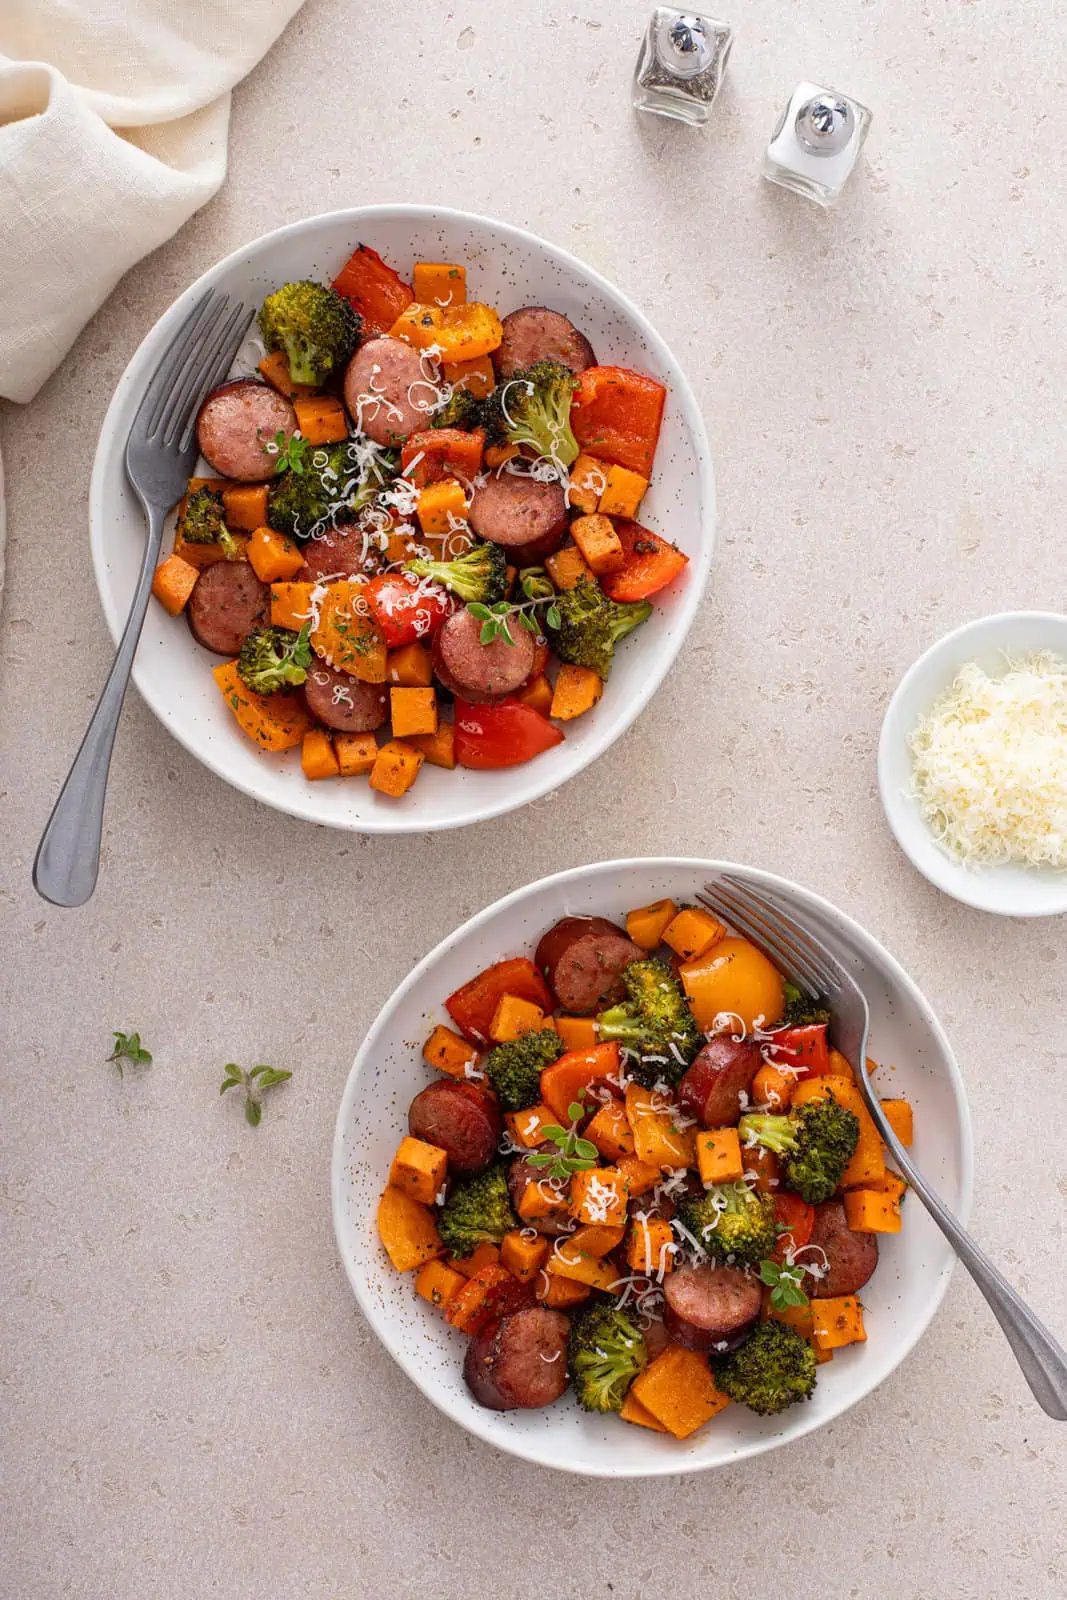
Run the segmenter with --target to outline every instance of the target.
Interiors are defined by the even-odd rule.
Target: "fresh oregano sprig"
[[[226,1076],[220,1087],[220,1095],[234,1087],[242,1087],[245,1092],[244,1110],[246,1119],[253,1127],[260,1123],[262,1112],[261,1096],[263,1092],[291,1078],[291,1071],[276,1069],[266,1065],[260,1065],[248,1071],[231,1062],[225,1067]]]
[[[568,1114],[571,1124],[567,1129],[555,1124],[544,1125],[541,1131],[544,1141],[556,1144],[556,1151],[538,1151],[526,1158],[532,1167],[545,1169],[545,1177],[567,1181],[575,1172],[587,1170],[597,1165],[600,1153],[592,1142],[579,1136],[576,1127],[587,1111],[579,1101],[568,1104]]]
[[[308,440],[298,433],[288,437],[283,430],[278,430],[272,441],[263,444],[264,451],[274,458],[274,470],[276,475],[286,470],[290,470],[296,475],[303,475],[307,469],[305,457],[310,446]]]
[[[467,609],[482,625],[480,640],[485,645],[503,637],[512,646],[516,641],[508,625],[514,620],[527,631],[535,634],[540,631],[540,625],[535,614],[540,607],[547,606],[544,621],[549,628],[559,627],[560,618],[555,589],[542,568],[523,568],[519,575],[520,590],[526,597],[525,602],[515,603],[504,600],[489,605],[479,602],[468,602]]]
[[[762,1283],[771,1288],[770,1301],[775,1310],[784,1310],[791,1307],[803,1307],[809,1305],[809,1297],[801,1286],[805,1269],[799,1264],[780,1264],[767,1259],[760,1262],[760,1278]]]
[[[123,1061],[136,1065],[150,1065],[153,1059],[151,1052],[142,1046],[139,1032],[126,1033],[114,1030],[114,1050],[106,1059],[108,1063],[114,1063],[120,1076],[123,1076]]]

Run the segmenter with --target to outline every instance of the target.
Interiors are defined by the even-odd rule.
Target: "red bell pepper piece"
[[[546,644],[535,644],[534,651],[534,664],[522,687],[526,687],[545,672],[548,664],[550,653]]]
[[[639,373],[621,367],[599,366],[585,369],[579,376],[572,402],[570,421],[577,441],[585,452],[629,468],[646,478],[650,477],[667,393],[663,385]]]
[[[575,1102],[587,1104],[590,1110],[596,1110],[594,1089],[605,1089],[618,1099],[621,1092],[619,1083],[621,1060],[620,1048],[617,1041],[609,1041],[584,1050],[574,1050],[566,1052],[540,1073],[540,1097],[556,1114],[564,1126],[570,1121],[569,1106]]]
[[[793,1069],[799,1069],[797,1077],[822,1076],[830,1073],[829,1051],[826,1024],[809,1024],[801,1026],[775,1030],[767,1044],[771,1045],[770,1055],[772,1062]]]
[[[615,602],[632,602],[647,599],[675,580],[688,564],[688,557],[658,535],[634,522],[623,519],[612,519],[625,553],[624,565],[600,578],[601,588]]]
[[[363,319],[363,336],[387,333],[407,306],[414,301],[413,289],[369,247],[361,243],[333,281],[333,288],[347,299]]]
[[[483,1044],[488,1041],[490,1024],[500,999],[506,994],[530,1001],[547,1013],[553,1009],[553,998],[542,975],[530,959],[523,957],[506,959],[491,966],[448,997],[445,1006],[453,1020],[464,1035],[473,1042]]]
[[[505,1268],[498,1265],[490,1265],[481,1269],[447,1302],[446,1319],[450,1324],[473,1336],[482,1330],[489,1322],[535,1303],[535,1283],[522,1283]]]
[[[774,1199],[775,1220],[778,1225],[787,1229],[785,1233],[780,1234],[771,1258],[782,1265],[786,1262],[788,1252],[799,1250],[809,1242],[813,1231],[815,1215],[814,1207],[803,1201],[801,1197],[791,1192],[783,1191],[775,1194]]]
[[[389,648],[394,649],[434,635],[454,607],[454,600],[445,590],[427,587],[424,581],[410,579],[399,573],[384,573],[371,579],[364,591],[373,617]]]
[[[513,697],[490,704],[473,704],[456,699],[454,711],[454,751],[457,764],[470,769],[489,770],[514,766],[526,762],[563,741],[563,733],[537,711]]]
[[[401,466],[404,476],[419,489],[447,478],[473,479],[481,470],[485,433],[482,428],[467,432],[453,427],[413,433],[402,446]]]

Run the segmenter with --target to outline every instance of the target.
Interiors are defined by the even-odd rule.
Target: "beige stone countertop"
[[[962,1272],[917,1350],[865,1404],[791,1448],[712,1475],[614,1484],[559,1476],[493,1452],[441,1417],[401,1373],[358,1314],[333,1244],[328,1185],[332,1125],[347,1071],[371,1018],[414,961],[463,919],[519,882],[591,859],[672,852],[724,856],[795,876],[859,919],[908,967],[945,1023],[967,1078],[978,1146],[973,1229],[1051,1325],[1067,1331],[1064,921],[998,921],[944,899],[910,868],[886,831],[876,792],[875,745],[887,697],[914,656],[950,627],[991,610],[1063,607],[1067,544],[1063,427],[1067,340],[1063,269],[1064,17],[1054,0],[722,0],[738,34],[726,90],[703,133],[632,114],[628,82],[648,7],[633,0],[539,0],[390,7],[313,0],[234,99],[230,177],[220,197],[121,284],[34,405],[1,413],[11,523],[0,701],[4,1097],[0,1119],[0,1592],[6,1600],[391,1600],[402,1597],[658,1600],[678,1593],[718,1600],[978,1600],[1067,1594],[1067,1432],[1039,1413],[985,1304]],[[651,705],[617,746],[543,807],[447,836],[372,839],[310,827],[257,806],[199,767],[131,694],[114,755],[100,889],[82,911],[53,911],[32,894],[31,855],[112,657],[90,570],[85,508],[95,440],[113,385],[144,332],[196,275],[247,238],[318,210],[392,200],[452,204],[527,226],[582,256],[635,299],[683,359],[709,423],[721,495],[718,545],[708,598],[679,661]],[[760,183],[759,158],[785,95],[804,77],[823,78],[874,108],[867,158],[837,214]],[[217,1089],[228,1060],[293,1067],[255,1130]],[[140,1029],[156,1060],[120,1081],[104,1060],[112,1028]]]

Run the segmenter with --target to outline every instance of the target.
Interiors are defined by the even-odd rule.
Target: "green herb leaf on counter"
[[[127,1034],[114,1029],[114,1047],[111,1055],[106,1058],[108,1063],[114,1063],[121,1078],[124,1072],[123,1061],[136,1065],[148,1065],[152,1063],[152,1054],[142,1046],[139,1031]]]
[[[262,1093],[267,1090],[291,1078],[291,1071],[273,1068],[267,1065],[260,1065],[248,1071],[231,1062],[225,1068],[226,1076],[220,1086],[220,1095],[235,1087],[243,1088],[245,1092],[244,1110],[246,1119],[252,1127],[258,1125],[262,1115]]]

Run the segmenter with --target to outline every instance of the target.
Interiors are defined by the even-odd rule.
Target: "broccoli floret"
[[[788,980],[784,982],[785,1010],[782,1019],[776,1026],[783,1027],[796,1027],[831,1022],[831,1012],[829,1006],[822,1000],[809,1000],[795,984]]]
[[[301,454],[298,468],[285,471],[270,485],[267,519],[269,526],[282,533],[305,539],[330,526],[349,521],[386,484],[398,465],[395,453],[378,452],[368,459],[367,447],[351,441],[312,449]]]
[[[266,626],[255,629],[243,641],[238,657],[237,670],[243,681],[255,692],[268,695],[283,688],[304,684],[311,661],[310,635],[311,627],[309,623],[298,632],[275,626]]]
[[[497,1045],[488,1053],[484,1069],[504,1111],[517,1112],[537,1103],[540,1098],[540,1072],[563,1054],[564,1046],[556,1030],[547,1028],[528,1032],[518,1038]]]
[[[511,1206],[506,1171],[503,1165],[497,1164],[478,1174],[457,1184],[441,1209],[438,1226],[441,1238],[453,1256],[463,1258],[470,1256],[483,1243],[499,1243],[507,1232],[520,1225]]]
[[[618,1412],[621,1408],[630,1385],[648,1363],[647,1344],[639,1328],[624,1312],[610,1305],[599,1303],[578,1315],[572,1323],[568,1339],[568,1369],[579,1405],[586,1411],[603,1413]]]
[[[774,1202],[770,1195],[750,1189],[742,1180],[713,1186],[702,1195],[684,1200],[678,1210],[679,1221],[709,1255],[718,1260],[732,1259],[740,1265],[752,1265],[770,1256],[777,1242]]]
[[[639,1065],[627,1064],[631,1074],[649,1087],[660,1079],[675,1087],[704,1043],[704,1037],[688,1006],[682,986],[666,962],[650,958],[632,962],[622,974],[628,1000],[598,1015],[599,1038],[604,1041],[615,1040],[640,1057]]]
[[[268,350],[283,351],[287,357],[290,375],[294,382],[318,387],[351,356],[359,341],[361,320],[348,301],[333,289],[312,281],[289,282],[267,297],[260,308],[258,320],[261,333]]]
[[[743,1144],[753,1137],[762,1146],[785,1158],[783,1174],[786,1184],[810,1204],[815,1205],[829,1198],[838,1187],[844,1170],[855,1151],[860,1129],[859,1119],[830,1095],[820,1101],[810,1101],[786,1115],[752,1114],[741,1117],[739,1128]]]
[[[809,1399],[816,1387],[816,1365],[814,1351],[810,1343],[791,1327],[773,1319],[760,1323],[737,1350],[713,1365],[716,1384],[734,1401],[745,1405],[760,1415],[777,1414],[797,1402]]]
[[[218,545],[227,560],[242,559],[242,550],[225,523],[222,493],[203,486],[189,496],[179,520],[177,532],[181,539],[189,543]]]
[[[477,403],[477,411],[473,415],[474,419],[470,426],[477,426],[484,429],[486,446],[508,443],[507,428],[502,403],[502,397],[506,384],[494,388],[490,393]]]
[[[563,661],[590,668],[605,680],[609,674],[616,644],[652,614],[650,602],[618,603],[611,601],[595,583],[584,581],[572,588],[561,592],[554,606],[560,617],[546,619],[546,629],[556,652]]]
[[[489,542],[481,542],[454,560],[446,562],[423,558],[414,559],[404,564],[404,570],[421,577],[427,577],[441,583],[466,603],[492,604],[503,599],[507,585],[507,559],[503,547]]]
[[[431,424],[432,428],[456,428],[471,431],[480,425],[482,412],[482,402],[476,399],[466,387],[453,387],[450,398],[433,414]]]
[[[570,423],[571,402],[577,380],[574,373],[561,363],[544,360],[524,369],[499,387],[499,402],[505,435],[512,444],[531,447],[539,457],[547,457],[566,468],[579,455],[579,447]]]

